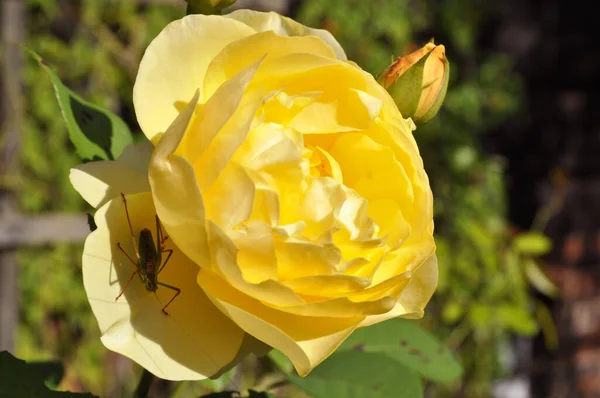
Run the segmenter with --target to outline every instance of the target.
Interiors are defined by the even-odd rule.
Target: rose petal
[[[209,63],[225,46],[234,41],[256,33],[253,28],[232,18],[224,18],[217,16],[189,15],[168,25],[152,42],[147,49],[141,61],[134,88],[133,97],[136,115],[141,128],[148,139],[153,140],[157,134],[166,130],[178,114],[177,103],[188,101],[197,89],[200,89],[200,104],[208,98],[202,93],[204,80]]]
[[[417,319],[423,317],[423,311],[433,294],[437,285],[438,279],[438,267],[437,258],[434,253],[430,258],[425,261],[420,267],[414,270],[410,281],[400,296],[396,305],[391,311],[385,314],[369,316],[361,322],[360,327],[366,327],[392,318],[399,317]]]
[[[335,52],[322,40],[315,36],[295,37],[281,36],[271,31],[265,31],[233,42],[224,48],[213,60],[209,65],[204,84],[204,92],[206,96],[210,96],[225,82],[257,59],[265,57],[265,65],[274,59],[293,53],[308,53],[327,58],[335,59]]]
[[[98,229],[87,237],[84,249],[83,264],[84,285],[93,311],[98,321],[105,346],[130,358],[159,377],[170,380],[201,379],[212,376],[234,359],[242,343],[244,333],[215,307],[195,281],[198,267],[166,240],[166,249],[176,250],[158,277],[158,281],[181,289],[181,293],[167,308],[169,315],[165,316],[162,311],[163,306],[171,300],[175,292],[161,285],[155,294],[147,291],[136,275],[119,300],[115,299],[136,268],[117,246],[119,242],[129,257],[136,258],[123,203],[120,198],[111,201],[98,210],[95,219]],[[141,228],[147,228],[157,237],[154,205],[150,193],[126,195],[129,214],[136,239]],[[163,261],[167,259],[163,253]]]
[[[202,269],[198,276],[198,283],[205,288],[207,293],[213,302],[229,317],[248,333],[267,344],[281,351],[290,359],[301,376],[305,376],[316,366],[330,355],[365,317],[333,318],[309,317],[290,314],[265,306],[259,301],[243,294],[226,283],[220,278]]]
[[[285,17],[273,12],[265,13],[248,10],[236,10],[224,17],[235,19],[246,24],[259,32],[272,30],[279,35],[284,36],[303,36],[312,35],[320,38],[333,48],[338,59],[342,60],[346,60],[346,56],[343,49],[330,32],[326,30],[310,28],[303,25],[289,18]]]
[[[139,144],[128,145],[116,161],[96,161],[79,165],[71,169],[69,177],[72,185],[83,198],[92,206],[97,208],[123,193],[129,194],[150,191],[147,174],[148,167],[153,147],[150,142],[146,141]]]

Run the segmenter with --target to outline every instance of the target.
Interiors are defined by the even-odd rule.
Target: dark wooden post
[[[25,35],[25,0],[2,0],[0,14],[2,56],[0,74],[0,213],[0,223],[5,223],[16,216],[17,206],[13,182],[18,181],[18,170],[20,130],[22,117],[22,102],[23,98],[21,77],[22,63],[22,49],[14,43],[24,43]],[[18,272],[15,254],[14,250],[0,250],[0,350],[14,351],[14,332],[18,318]]]

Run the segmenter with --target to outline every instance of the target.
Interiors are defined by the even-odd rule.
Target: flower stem
[[[153,381],[154,381],[154,375],[147,370],[144,369],[137,387],[134,393],[134,398],[145,398],[147,397]]]

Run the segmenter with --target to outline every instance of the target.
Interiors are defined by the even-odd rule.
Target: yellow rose
[[[72,170],[71,181],[84,198],[100,209],[95,216],[98,229],[85,241],[83,279],[107,347],[129,356],[162,378],[178,379],[210,377],[249,352],[260,353],[266,345],[278,349],[290,358],[300,375],[304,375],[331,354],[354,330],[394,317],[420,318],[437,284],[437,263],[434,251],[431,189],[412,134],[413,122],[402,118],[391,97],[369,74],[347,60],[339,44],[325,31],[310,29],[277,14],[241,10],[225,16],[190,15],[167,26],[149,46],[142,60],[134,90],[134,104],[141,129],[154,146],[143,144],[129,148],[117,161],[89,163]],[[160,312],[174,292],[159,287],[156,298],[135,280],[118,301],[114,300],[131,275],[132,265],[116,246],[118,242],[131,254],[133,246],[119,193],[126,193],[135,236],[142,228],[154,229],[156,213],[169,236],[165,248],[176,250],[158,280],[181,289],[181,293],[168,308],[169,317]]]

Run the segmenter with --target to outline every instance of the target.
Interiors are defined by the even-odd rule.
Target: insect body
[[[124,293],[135,276],[138,276],[148,292],[156,292],[159,285],[172,290],[176,292],[169,302],[162,308],[163,314],[168,315],[166,309],[181,292],[179,288],[158,281],[158,276],[168,262],[173,253],[173,249],[164,249],[164,243],[169,237],[163,234],[158,216],[155,216],[156,222],[156,230],[157,236],[155,245],[152,233],[149,229],[144,228],[140,233],[138,242],[135,239],[130,219],[125,195],[121,193],[136,256],[137,262],[129,256],[121,246],[120,242],[116,243],[118,247],[136,268],[119,294],[115,299],[116,302]],[[162,253],[169,253],[163,263],[162,261]]]

